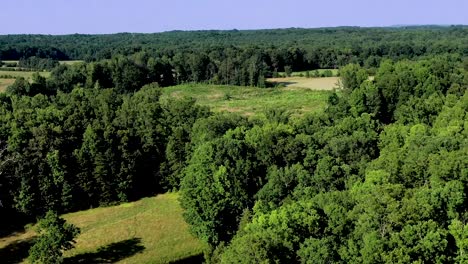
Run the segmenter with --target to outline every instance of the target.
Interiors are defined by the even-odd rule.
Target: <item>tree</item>
[[[359,88],[362,83],[369,78],[365,70],[360,67],[359,65],[355,64],[350,64],[341,68],[339,72],[343,86],[344,90],[345,89],[353,90]]]
[[[290,66],[285,66],[284,68],[286,76],[287,77],[291,77],[292,73],[292,67]]]
[[[52,211],[48,211],[44,218],[39,221],[36,230],[39,234],[39,236],[29,251],[29,260],[33,263],[52,264],[64,262],[62,256],[64,250],[68,250],[73,248],[75,243],[74,238],[80,233],[80,229],[73,225],[67,223],[64,219],[59,217],[58,214]]]
[[[260,185],[261,177],[256,177],[264,168],[256,162],[253,149],[244,140],[245,128],[238,128],[229,132],[221,138],[205,143],[196,149],[186,169],[181,188],[181,206],[185,208],[184,217],[194,234],[210,246],[215,246],[224,241],[229,241],[237,230],[244,209],[253,206],[253,197]]]
[[[21,77],[19,78],[17,78],[14,83],[7,88],[7,92],[16,95],[26,95],[29,93],[30,85],[28,81],[25,78]]]

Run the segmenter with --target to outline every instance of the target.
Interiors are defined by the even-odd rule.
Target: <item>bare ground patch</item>
[[[286,78],[271,78],[266,81],[279,85],[284,85],[286,90],[297,90],[301,89],[320,90],[332,90],[338,88],[339,78],[337,77],[310,78],[301,77],[290,77]]]

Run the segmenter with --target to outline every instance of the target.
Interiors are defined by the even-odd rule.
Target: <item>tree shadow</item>
[[[269,87],[284,86],[293,85],[298,83],[299,82],[291,81],[270,81],[272,82],[267,82],[267,86]]]
[[[28,218],[22,214],[14,212],[15,211],[4,209],[5,208],[0,208],[0,215],[3,216],[9,216],[7,217],[0,217],[0,237],[6,237],[11,235],[15,233],[21,233],[25,232],[25,230],[24,226],[29,223],[30,223],[34,220],[29,218]]]
[[[5,247],[0,249],[0,257],[1,263],[18,263],[22,262],[25,258],[27,258],[29,254],[29,250],[34,243],[34,237],[28,238],[30,239],[16,241],[9,244]]]
[[[72,264],[79,263],[113,263],[124,259],[132,256],[143,251],[145,248],[141,243],[141,238],[135,238],[131,239],[125,240],[119,242],[113,243],[103,247],[100,247],[96,252],[80,254],[72,257],[66,258],[63,263],[68,263]]]
[[[200,264],[204,263],[204,256],[203,254],[199,254],[199,255],[192,256],[179,260],[171,262],[168,263],[170,264]]]

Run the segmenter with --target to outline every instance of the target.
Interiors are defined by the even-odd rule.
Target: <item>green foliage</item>
[[[36,56],[32,56],[32,57],[25,58],[21,58],[18,63],[18,66],[22,68],[38,70],[49,70],[59,65],[59,64],[58,60],[49,58],[46,59],[37,57]]]
[[[63,261],[62,254],[63,256],[63,251],[72,249],[75,243],[74,238],[80,233],[80,229],[71,224],[66,223],[66,221],[58,216],[54,211],[48,211],[44,218],[39,221],[37,225],[37,231],[39,235],[34,244],[29,251],[29,260],[33,263],[40,263],[47,264],[62,263]]]
[[[181,189],[182,195],[181,201],[182,207],[186,209],[184,216],[186,220],[191,226],[191,230],[203,241],[211,245],[216,245],[222,241],[227,241],[232,237],[237,229],[244,208],[252,206],[253,194],[258,190],[261,179],[250,175],[258,175],[262,168],[256,160],[251,147],[244,140],[244,129],[238,128],[229,132],[223,137],[201,145],[196,149],[188,166],[185,171]],[[221,217],[225,221],[218,221]]]
[[[345,66],[340,69],[339,74],[341,78],[342,84],[344,89],[354,90],[360,87],[363,82],[368,79],[368,77],[367,72],[358,65],[354,64],[350,64]]]
[[[193,234],[208,245],[207,258],[213,262],[270,263],[453,263],[466,261],[466,242],[468,163],[467,131],[468,117],[468,75],[462,58],[466,57],[466,27],[401,29],[336,29],[235,32],[175,32],[158,35],[132,35],[132,49],[125,45],[130,35],[94,36],[97,41],[110,40],[105,49],[66,51],[79,56],[105,61],[56,66],[48,79],[35,74],[30,80],[18,79],[0,99],[0,147],[7,147],[0,159],[12,161],[1,169],[0,187],[8,208],[34,216],[41,215],[48,210],[67,211],[131,200],[166,190],[180,189],[184,216]],[[301,70],[338,67],[344,89],[321,95],[328,96],[326,110],[299,117],[283,108],[295,104],[277,89],[261,89],[244,86],[265,86],[265,77],[278,74],[277,69],[284,69],[287,76]],[[225,113],[216,115],[198,103],[207,103],[233,112],[243,104],[249,104],[251,113],[263,112],[260,118],[246,118]],[[207,82],[217,84],[241,85],[245,87],[222,86],[219,96],[203,85],[185,85],[169,88],[159,88],[187,82]],[[253,35],[261,40],[280,39],[285,43],[251,45]],[[90,36],[70,36],[56,43],[65,46],[68,40],[85,41]],[[265,107],[263,94],[273,95],[281,99]],[[333,70],[314,70],[312,76],[329,76]],[[11,49],[0,48],[1,59],[15,54]],[[55,58],[52,51],[45,49],[40,57]],[[237,100],[250,92],[256,100]],[[51,241],[38,243],[36,255]],[[21,47],[17,53],[27,53],[30,47],[17,44]],[[300,97],[307,102],[309,94],[301,91]],[[188,91],[199,100],[183,97]],[[221,100],[223,94],[230,94],[229,102]],[[189,46],[183,36],[193,36]]]
[[[287,77],[291,77],[292,73],[292,67],[290,66],[285,66],[284,69],[286,76]]]

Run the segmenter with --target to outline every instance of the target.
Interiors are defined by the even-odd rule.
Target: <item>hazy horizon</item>
[[[87,0],[45,0],[41,1],[27,0],[7,1],[2,6],[2,17],[9,25],[0,29],[0,34],[48,34],[52,35],[85,34],[142,33],[156,33],[179,30],[183,31],[202,30],[238,30],[296,28],[316,28],[349,26],[368,27],[389,27],[401,25],[413,26],[424,25],[468,25],[468,17],[465,13],[468,8],[468,2],[463,0],[431,1],[414,0],[410,2],[402,0],[380,3],[369,0],[346,1],[338,0],[332,3],[322,2],[316,3],[304,0],[286,1],[268,1],[264,0],[252,1],[243,0],[235,1],[225,1],[203,0],[190,2],[181,0],[174,0],[170,2],[143,0],[135,0],[131,2],[120,0],[103,0],[99,1]]]
[[[1,36],[10,35],[47,35],[54,36],[79,35],[101,35],[124,34],[158,34],[174,32],[186,32],[209,31],[237,31],[270,30],[276,30],[299,29],[307,29],[346,28],[380,28],[384,29],[389,28],[419,27],[449,27],[453,26],[462,27],[468,27],[468,24],[409,24],[402,25],[398,25],[376,26],[350,26],[344,25],[340,26],[320,27],[295,27],[273,28],[257,28],[239,29],[235,28],[229,29],[215,29],[217,28],[209,29],[176,29],[163,31],[153,32],[127,32],[123,31],[121,32],[99,33],[65,33],[61,34],[35,33],[8,33],[4,34],[0,33]]]

